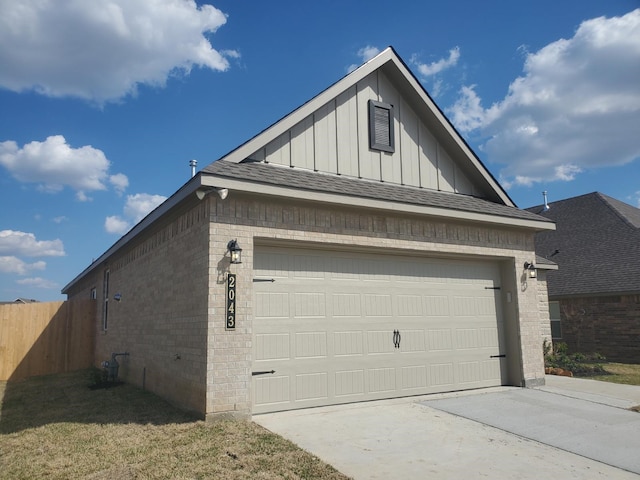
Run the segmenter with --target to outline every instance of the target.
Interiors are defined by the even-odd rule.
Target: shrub
[[[599,354],[585,354],[577,352],[570,354],[567,344],[563,342],[559,342],[553,345],[545,339],[543,343],[543,350],[545,367],[556,368],[561,368],[569,371],[576,375],[585,376],[606,374],[606,372],[601,364],[596,362],[604,361],[605,357]]]

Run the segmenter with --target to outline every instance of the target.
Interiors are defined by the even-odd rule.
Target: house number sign
[[[236,324],[236,274],[228,274],[227,279],[227,295],[226,322],[226,330],[235,330]]]

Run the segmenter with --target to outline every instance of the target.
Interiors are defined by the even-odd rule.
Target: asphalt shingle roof
[[[556,230],[536,233],[536,253],[558,264],[559,270],[547,273],[549,297],[596,294],[640,293],[640,210],[632,206],[598,192],[550,203],[550,209],[545,212],[542,205],[526,209],[556,222]]]
[[[246,162],[236,163],[224,161],[216,161],[204,168],[202,173],[221,177],[310,191],[337,194],[354,197],[392,201],[402,203],[493,215],[509,218],[538,221],[545,221],[543,217],[527,211],[467,195],[455,194],[413,187],[316,172],[307,170],[257,162]]]

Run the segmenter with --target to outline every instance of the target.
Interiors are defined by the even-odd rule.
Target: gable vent
[[[394,117],[392,105],[372,100],[369,100],[369,123],[370,145],[371,149],[379,150],[392,153],[395,151],[394,138]]]

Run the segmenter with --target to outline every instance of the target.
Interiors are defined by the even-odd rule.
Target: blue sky
[[[114,243],[122,234],[190,178],[189,160],[197,159],[200,170],[329,86],[372,55],[391,44],[520,208],[542,203],[542,190],[548,190],[550,202],[598,190],[640,208],[640,3],[636,0],[579,0],[418,2],[412,1],[290,1],[268,2],[160,0],[96,0],[92,1],[0,0],[0,301],[23,297],[49,301],[63,298],[59,290]]]

